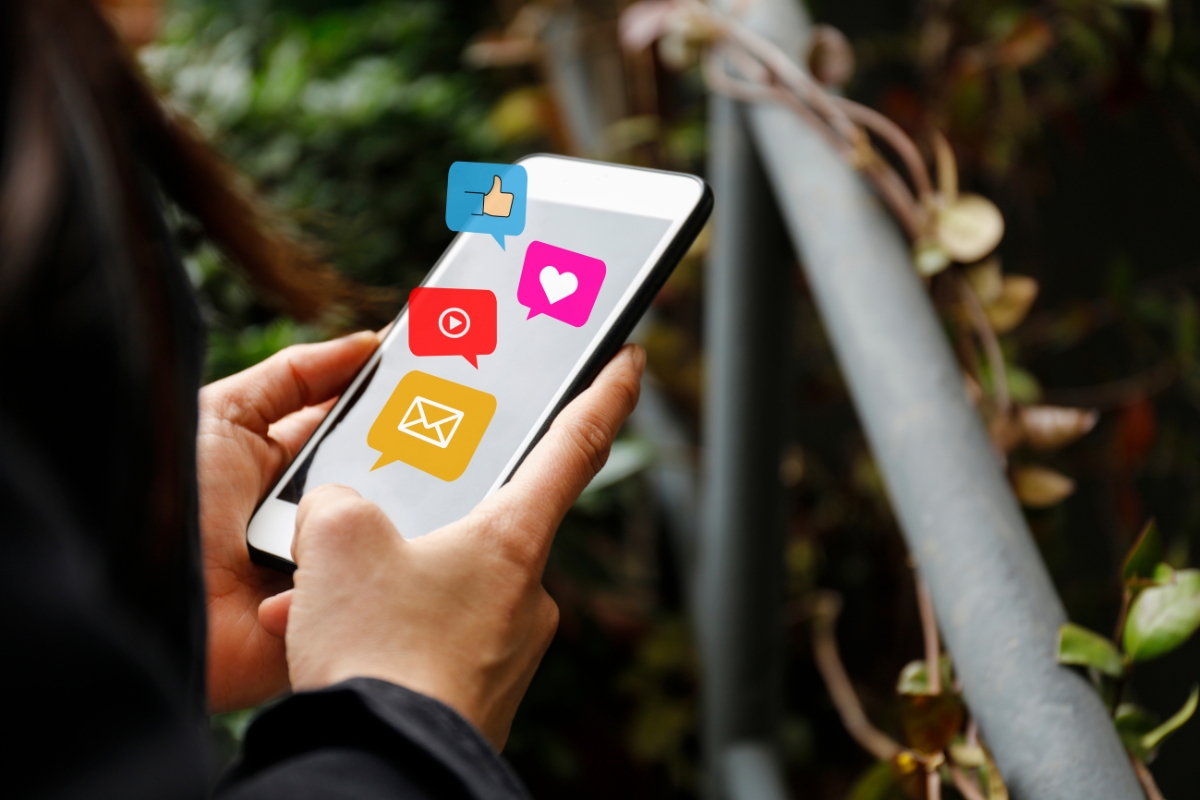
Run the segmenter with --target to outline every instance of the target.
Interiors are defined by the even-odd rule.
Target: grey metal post
[[[1055,664],[1056,633],[1066,615],[981,423],[965,395],[962,378],[927,295],[911,267],[907,244],[870,191],[818,134],[783,108],[755,105],[747,113],[755,141],[861,419],[909,547],[931,591],[940,624],[967,698],[1016,800],[1086,800],[1142,797],[1131,766],[1097,695],[1079,675]],[[752,0],[743,20],[799,57],[808,23],[795,0]],[[732,200],[718,190],[718,208]]]
[[[786,385],[792,262],[768,186],[749,141],[741,109],[734,103],[717,97],[711,107],[710,136],[711,147],[710,176],[716,197],[713,246],[707,266],[705,294],[706,391],[704,396],[702,517],[693,601],[701,656],[704,742],[708,765],[706,795],[711,798],[736,798],[740,787],[760,800],[783,796],[779,770],[762,772],[778,762],[777,743],[782,703],[783,559],[782,491],[778,473],[782,447],[780,421],[788,404]]]

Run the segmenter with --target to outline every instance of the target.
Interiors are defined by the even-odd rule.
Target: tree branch
[[[1135,772],[1146,794],[1148,800],[1165,800],[1157,785],[1152,773],[1146,765],[1136,758],[1131,758]]]
[[[919,574],[914,573],[916,584],[918,603],[924,638],[924,654],[927,667],[929,692],[934,695],[938,695],[942,693],[940,662],[941,647],[936,616],[932,600],[927,586]]]
[[[950,767],[950,773],[955,786],[959,792],[967,800],[987,800],[987,799],[975,781],[966,774],[957,766],[952,764]]]
[[[978,298],[966,279],[959,276],[959,287],[966,309],[987,356],[996,402],[1001,414],[1008,415],[1011,404],[1004,357],[997,337]]]

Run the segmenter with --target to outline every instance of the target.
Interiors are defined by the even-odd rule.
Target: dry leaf
[[[812,28],[808,61],[809,70],[814,78],[823,85],[834,88],[841,88],[851,79],[855,69],[855,59],[853,49],[846,37],[836,28],[826,25],[817,25]]]
[[[1009,416],[997,414],[990,422],[988,426],[990,438],[1001,453],[1007,454],[1016,448],[1024,438],[1024,431],[1021,425]]]
[[[1070,478],[1047,467],[1031,465],[1014,468],[1012,476],[1015,493],[1022,505],[1031,508],[1047,508],[1057,504],[1074,492],[1075,482]]]
[[[952,149],[948,141],[940,131],[934,131],[933,140],[937,170],[938,189],[944,203],[955,203],[958,196],[958,181],[956,160]]]
[[[983,305],[994,303],[1000,299],[1003,291],[1003,278],[999,259],[993,257],[965,269],[965,276],[973,292]]]
[[[999,243],[1004,233],[1004,220],[998,208],[988,199],[976,194],[963,194],[937,211],[937,239],[947,254],[956,261],[966,263],[978,261],[993,251]]]
[[[1018,69],[1039,61],[1054,44],[1054,34],[1052,28],[1037,15],[1028,14],[1017,26],[1001,45],[997,53],[998,60],[1008,68]]]
[[[1031,277],[1018,275],[1011,275],[1003,277],[1000,297],[995,301],[984,306],[989,323],[997,334],[1004,334],[1015,328],[1027,315],[1038,293],[1038,283]]]
[[[1096,410],[1048,406],[1028,406],[1020,409],[1020,418],[1027,440],[1032,447],[1041,450],[1052,450],[1065,446],[1092,430],[1100,416]]]

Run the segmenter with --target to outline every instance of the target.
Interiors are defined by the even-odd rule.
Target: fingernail
[[[639,345],[631,345],[630,357],[637,372],[641,375],[646,365],[647,357],[646,350]]]

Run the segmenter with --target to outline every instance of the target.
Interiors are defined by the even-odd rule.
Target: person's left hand
[[[369,330],[327,343],[291,346],[250,369],[206,386],[201,390],[197,462],[200,502],[200,521],[208,617],[208,689],[210,710],[216,712],[256,706],[288,689],[288,671],[283,640],[270,634],[258,623],[258,605],[266,598],[290,587],[290,577],[250,562],[245,537],[248,523],[257,505],[320,422],[333,401],[377,347],[379,337]]]

